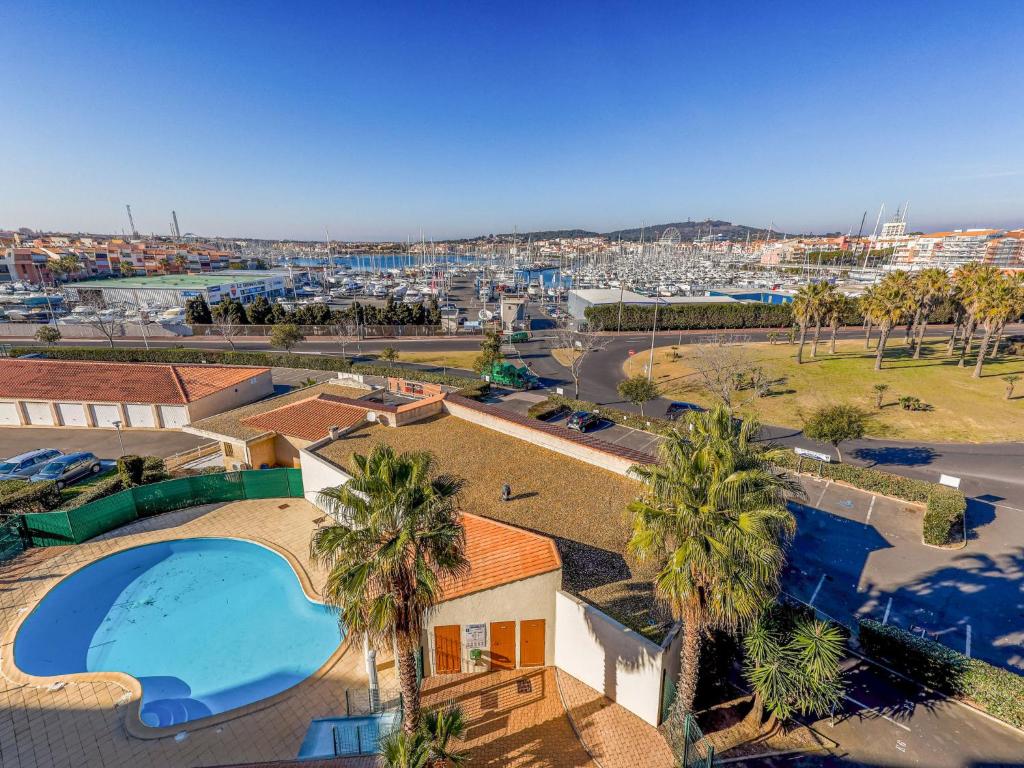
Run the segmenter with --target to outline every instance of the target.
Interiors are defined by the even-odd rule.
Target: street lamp
[[[125,451],[122,438],[121,431],[122,422],[119,420],[114,420],[113,425],[117,431],[121,454],[122,458],[125,454]]]

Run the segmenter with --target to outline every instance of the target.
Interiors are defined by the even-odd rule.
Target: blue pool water
[[[394,711],[365,716],[316,719],[311,722],[300,748],[298,759],[322,758],[377,753],[380,738],[396,726],[398,715]]]
[[[274,695],[309,677],[332,655],[343,638],[335,611],[306,597],[290,564],[274,551],[251,542],[229,539],[185,539],[146,545],[117,553],[76,571],[50,591],[22,624],[15,639],[14,663],[26,674],[52,676],[91,671],[120,671],[136,677],[142,685],[141,719],[149,726],[169,726],[220,713]]]

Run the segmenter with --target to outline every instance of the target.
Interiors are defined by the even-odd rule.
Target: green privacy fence
[[[51,546],[77,544],[137,519],[161,513],[203,504],[250,499],[304,496],[300,469],[278,468],[263,470],[251,470],[192,476],[131,488],[71,510],[24,514],[24,526],[27,537],[33,546]]]

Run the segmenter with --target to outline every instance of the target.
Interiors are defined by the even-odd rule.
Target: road
[[[7,457],[40,448],[55,448],[67,453],[78,451],[90,451],[102,458],[116,458],[122,454],[116,431],[107,429],[60,428],[38,427],[0,427],[0,457]],[[174,430],[123,429],[120,434],[124,444],[124,453],[164,457],[193,448],[210,440]]]

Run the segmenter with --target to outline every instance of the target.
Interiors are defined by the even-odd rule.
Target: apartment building
[[[898,246],[894,255],[894,264],[897,268],[918,269],[935,266],[951,269],[972,262],[990,263],[1005,269],[1024,269],[1024,230],[1006,230],[975,228],[924,234],[910,239]]]

